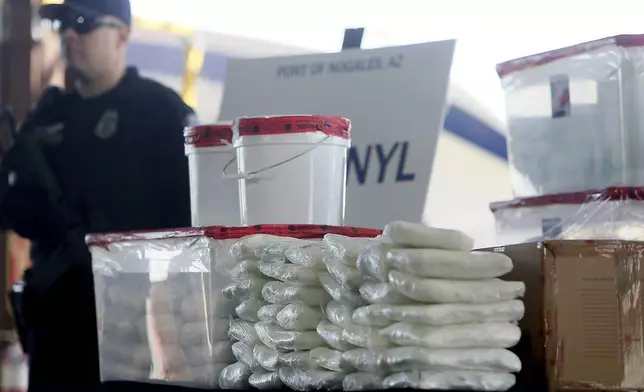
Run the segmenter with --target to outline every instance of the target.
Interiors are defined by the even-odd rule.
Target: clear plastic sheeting
[[[497,239],[493,246],[554,239],[572,240],[577,239],[644,241],[644,187],[617,187],[600,190],[575,193],[559,194],[515,199],[511,201],[492,203],[490,208],[494,214],[496,227]]]
[[[309,350],[326,345],[315,329],[324,318],[324,310],[331,298],[321,286],[318,274],[326,268],[323,262],[323,235],[375,237],[380,234],[379,230],[313,225],[258,225],[251,227],[217,227],[182,229],[166,231],[122,233],[91,235],[87,237],[93,258],[102,381],[136,381],[173,384],[201,388],[248,389],[251,384],[250,375],[255,374],[251,385],[265,389],[277,386],[279,367],[300,365],[305,370],[310,369],[309,351],[285,352],[293,350]]]
[[[120,235],[88,236],[88,242],[92,253],[95,285],[102,381],[164,381],[190,386],[215,388],[219,376],[215,371],[233,362],[232,345],[226,333],[236,303],[224,296],[221,290],[229,281],[216,270],[217,260],[226,258],[228,250],[226,242],[213,239],[201,231],[188,229],[183,231]],[[155,330],[158,345],[150,345],[150,330]]]
[[[570,192],[580,192],[612,186],[644,185],[644,163],[639,148],[644,142],[644,123],[640,109],[644,104],[641,93],[644,70],[644,36],[635,36],[619,36],[602,39],[506,62],[496,67],[505,89],[508,130],[508,146],[513,187],[516,197],[527,197]]]

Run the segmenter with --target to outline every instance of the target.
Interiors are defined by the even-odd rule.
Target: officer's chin
[[[67,66],[67,77],[69,77],[73,80],[76,80],[82,82],[86,82],[90,80],[88,73],[77,66],[70,62],[66,62]]]

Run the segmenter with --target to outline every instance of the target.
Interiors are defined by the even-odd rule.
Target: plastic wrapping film
[[[277,314],[276,321],[277,325],[287,330],[302,331],[312,330],[316,329],[319,323],[323,320],[324,316],[323,312],[320,307],[312,307],[302,304],[288,304]]]
[[[463,303],[478,304],[510,300],[522,297],[525,292],[525,284],[521,282],[511,282],[498,279],[472,280],[419,279],[412,275],[393,270],[389,274],[390,283],[402,294],[417,301],[427,303]]]
[[[259,320],[264,322],[271,323],[277,323],[277,316],[282,309],[284,309],[285,305],[279,305],[269,304],[260,308],[257,312],[257,316]]]
[[[249,378],[249,383],[251,386],[260,390],[279,390],[283,385],[278,372],[270,372],[266,373],[258,373],[252,374]]]
[[[517,322],[523,318],[525,310],[524,303],[520,300],[505,301],[482,304],[431,304],[399,305],[377,304],[356,309],[353,315],[353,321],[357,324],[369,326],[380,326],[385,327],[398,322],[436,326],[473,323],[500,322]]]
[[[254,360],[255,347],[260,341],[255,326],[260,310],[268,304],[262,296],[262,289],[271,279],[263,276],[256,261],[279,264],[294,260],[298,266],[322,268],[322,237],[329,233],[350,237],[374,237],[380,234],[378,230],[312,225],[259,225],[251,227],[220,227],[89,235],[87,240],[93,255],[101,353],[102,380],[167,382],[180,385],[211,388],[246,388],[249,384],[249,372],[260,369],[259,361]],[[289,287],[273,293],[287,299],[301,302],[308,297],[314,306],[324,305],[331,300],[322,288],[300,287],[316,293]],[[308,341],[299,336],[291,341],[280,332],[299,334],[295,331],[278,331],[270,337],[296,349],[302,345],[313,348],[325,343],[316,333]],[[297,243],[297,247],[272,252],[271,244]],[[269,383],[269,378],[255,380],[259,383]],[[236,354],[245,363],[234,363]],[[232,341],[238,341],[234,356]],[[311,282],[320,285],[317,275]],[[231,318],[240,315],[246,320]]]
[[[342,389],[345,391],[375,391],[384,389],[383,382],[385,378],[377,374],[362,372],[358,372],[346,375],[343,381]]]
[[[515,385],[516,379],[515,375],[507,372],[498,372],[439,370],[437,371],[417,371],[393,374],[383,380],[383,386],[387,389],[395,389],[408,388],[430,390],[459,390],[482,391],[506,391]]]
[[[132,233],[88,236],[88,241],[92,254],[95,284],[101,370],[102,381],[162,381],[197,387],[217,387],[218,370],[235,361],[227,334],[230,317],[236,304],[221,293],[221,289],[229,281],[215,270],[216,261],[227,257],[228,243],[210,237],[202,230],[187,229],[170,232]]]
[[[638,241],[644,240],[644,187],[614,187],[601,190],[549,195],[516,199],[511,201],[493,203],[489,206],[495,217],[497,239],[493,246],[554,239],[596,239]]]
[[[255,324],[256,331],[260,341],[268,347],[280,350],[309,350],[321,346],[325,343],[315,330],[311,331],[291,331],[282,329],[281,327],[261,322]]]
[[[521,332],[518,326],[512,323],[480,323],[440,326],[429,326],[406,323],[397,323],[379,331],[380,338],[386,342],[402,346],[413,346],[431,348],[509,348],[514,346],[518,343],[521,336]]]
[[[349,288],[343,286],[329,274],[325,272],[321,272],[319,275],[319,279],[324,289],[333,300],[337,302],[341,302],[353,307],[364,305],[366,302],[360,295],[359,291]]]
[[[644,65],[644,36],[618,36],[581,44],[506,62],[496,67],[505,89],[508,130],[508,153],[510,161],[512,183],[516,196],[523,197],[598,189],[607,186],[644,185],[644,162],[639,151],[644,135],[641,114]]]
[[[641,283],[643,277],[644,243],[602,240],[587,241],[548,241],[544,243],[542,264],[544,273],[544,308],[547,375],[551,390],[639,390],[644,388],[644,342],[641,338],[644,315],[640,305],[643,298]]]
[[[357,347],[349,343],[342,338],[343,327],[326,321],[321,321],[316,329],[318,334],[325,342],[328,346],[336,350],[343,351],[348,351]]]
[[[324,347],[319,347],[312,350],[309,355],[310,361],[315,365],[321,368],[328,370],[339,372],[343,370],[341,367],[341,362],[342,352],[337,350],[331,349]]]
[[[280,353],[276,350],[259,343],[254,346],[253,353],[254,358],[260,366],[264,369],[269,372],[274,372],[278,370],[278,361]]]
[[[326,317],[334,324],[343,327],[347,327],[353,325],[352,315],[353,315],[355,309],[350,305],[344,302],[340,301],[331,301],[326,307]]]
[[[387,283],[371,283],[369,282],[362,285],[359,290],[361,297],[367,302],[371,304],[399,304],[399,305],[416,303],[417,302],[403,295],[399,292],[391,285]]]
[[[496,278],[504,275],[511,271],[513,266],[512,261],[509,257],[500,253],[484,252],[468,252],[434,249],[390,249],[386,254],[386,262],[391,268],[414,275],[418,277],[431,278],[472,280]]]
[[[347,351],[341,354],[340,368],[346,371],[357,371],[383,375],[414,370],[432,370],[439,369],[462,370],[473,370],[497,372],[519,372],[522,367],[520,359],[513,353],[505,349],[491,348],[478,349],[474,348],[454,349],[413,347],[394,347],[370,349],[360,348]]]
[[[396,221],[386,225],[383,232],[382,238],[384,242],[393,244],[399,247],[412,248],[435,249],[467,251],[473,250],[474,240],[462,232],[455,230],[429,227],[415,223]]]
[[[251,368],[247,365],[239,362],[230,365],[223,369],[220,374],[218,380],[218,386],[223,389],[242,390],[246,390],[250,387],[249,379],[252,374]]]
[[[292,368],[281,368],[279,371],[280,378],[286,386],[296,391],[327,390],[341,390],[345,374],[340,372],[320,370],[303,370]]]

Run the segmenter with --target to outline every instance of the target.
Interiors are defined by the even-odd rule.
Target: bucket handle
[[[257,170],[246,173],[227,174],[227,169],[237,160],[235,155],[224,167],[222,171],[222,178],[225,180],[239,180],[243,179],[248,180],[257,179],[267,179],[271,177],[267,176],[258,175],[264,172],[275,168],[290,162],[296,159],[309,153],[329,139],[331,135],[327,135],[326,137],[315,144],[309,148],[293,156],[282,161]]]

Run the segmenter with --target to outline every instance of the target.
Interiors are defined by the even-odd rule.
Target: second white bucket
[[[236,226],[240,224],[238,186],[228,181],[222,181],[221,172],[234,156],[234,150],[232,146],[232,122],[212,125],[204,125],[186,128],[184,132],[185,146],[185,152],[188,157],[189,165],[192,226],[199,227],[219,225],[230,226]]]
[[[286,116],[243,118],[237,119],[233,126],[233,144],[237,154],[239,187],[241,220],[243,225],[270,224],[303,224],[342,225],[344,220],[347,151],[350,146],[350,121],[340,117],[308,115]]]

